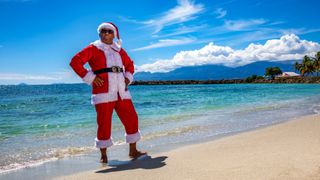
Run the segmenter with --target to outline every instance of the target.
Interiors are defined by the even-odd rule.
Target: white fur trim
[[[118,33],[116,29],[112,24],[108,23],[103,23],[99,25],[97,31],[99,34],[101,30],[104,29],[109,29],[113,30],[114,34],[114,37],[118,38],[116,37],[118,37],[117,34]]]
[[[140,140],[141,138],[141,134],[139,129],[138,132],[137,132],[133,134],[125,134],[126,139],[126,143],[134,143]]]
[[[93,105],[101,103],[116,101],[118,100],[118,92],[119,94],[121,99],[131,99],[131,95],[130,92],[125,90],[126,85],[125,84],[124,73],[115,73],[109,72],[108,75],[108,92],[104,93],[94,94],[93,93],[91,102]],[[112,45],[108,45],[104,43],[99,40],[92,42],[91,44],[95,46],[99,49],[103,51],[107,61],[106,63],[107,67],[117,66],[122,67],[123,67],[123,65],[121,57],[117,50],[120,51],[120,49],[117,49],[116,45],[113,43]]]
[[[131,73],[127,71],[128,72],[125,72],[124,76],[129,79],[130,83],[129,83],[130,85],[133,81],[133,77],[132,73]]]
[[[91,104],[94,105],[102,103],[104,103],[116,101],[118,100],[118,94],[116,93],[101,93],[99,94],[93,94],[91,100]],[[126,92],[120,93],[119,94],[122,100],[123,99],[131,99],[131,95],[129,91],[124,91]]]
[[[96,76],[91,70],[89,70],[86,75],[82,78],[83,81],[89,85],[91,85]]]
[[[98,140],[96,137],[95,139],[95,147],[98,148],[107,148],[112,146],[113,145],[113,141],[112,138],[111,138],[107,140]]]
[[[118,47],[119,50],[119,52],[122,46],[122,40],[121,39],[117,39],[119,40],[114,44]]]
[[[112,48],[114,50],[118,52],[121,50],[121,45],[116,44],[118,43],[112,43],[114,44],[110,45],[104,43],[100,40],[97,40],[91,43],[91,44],[95,46],[99,49],[105,52],[108,51],[108,48]]]

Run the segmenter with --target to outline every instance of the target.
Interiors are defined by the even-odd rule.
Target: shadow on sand
[[[130,161],[122,161],[114,160],[110,161],[108,166],[112,168],[103,169],[103,170],[96,171],[96,173],[105,173],[121,171],[137,169],[153,169],[160,168],[166,165],[166,163],[164,162],[167,157],[168,156],[162,156],[153,158],[150,156],[146,155]]]

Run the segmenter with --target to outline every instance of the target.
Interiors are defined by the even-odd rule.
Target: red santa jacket
[[[133,80],[134,66],[133,62],[127,54],[124,49],[120,48],[116,44],[110,45],[104,44],[99,39],[85,48],[74,56],[69,64],[72,68],[87,84],[92,85],[93,103],[94,104],[113,101],[117,99],[117,93],[119,93],[121,98],[127,99],[131,99],[131,95],[125,88],[124,77],[128,78],[131,84]],[[116,65],[124,68],[124,73],[112,73],[112,72],[95,75],[93,72],[97,70],[114,66],[112,65]],[[99,76],[104,82],[102,86],[98,86],[92,83],[96,76]],[[87,62],[91,68],[90,70],[85,69],[84,66]]]

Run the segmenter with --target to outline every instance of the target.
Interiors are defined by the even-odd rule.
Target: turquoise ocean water
[[[149,151],[163,147],[175,147],[187,142],[197,142],[269,125],[287,120],[291,118],[311,114],[320,114],[320,85],[310,84],[225,84],[223,85],[174,85],[134,86],[129,87],[132,95],[134,104],[139,117],[139,125],[143,135],[141,146]],[[95,109],[90,103],[90,87],[84,84],[58,84],[56,85],[20,85],[0,86],[0,173],[45,162],[76,155],[85,155],[96,151],[93,146],[96,133]],[[113,148],[124,146],[124,129],[114,111],[112,136],[116,144]],[[116,156],[117,151],[112,151]]]

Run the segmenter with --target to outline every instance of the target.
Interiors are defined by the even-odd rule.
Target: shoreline
[[[100,179],[102,174],[103,173],[94,173],[100,170],[111,171],[107,169],[115,169],[118,171],[119,168],[126,171],[118,172],[120,174],[124,173],[124,176],[130,175],[131,169],[133,169],[135,173],[137,172],[140,178],[145,178],[140,173],[148,169],[147,165],[143,163],[151,164],[155,163],[162,166],[166,166],[167,158],[171,159],[182,154],[193,154],[193,152],[186,153],[183,151],[193,151],[196,147],[201,149],[206,148],[216,147],[215,151],[221,153],[217,144],[220,144],[225,141],[233,146],[237,145],[237,141],[230,143],[230,139],[242,139],[244,142],[249,139],[247,134],[254,134],[253,137],[260,134],[269,129],[276,129],[280,126],[287,131],[288,125],[296,123],[305,125],[310,117],[318,120],[318,126],[315,126],[312,132],[316,130],[320,132],[320,117],[319,113],[314,115],[310,115],[299,117],[254,128],[241,131],[224,134],[216,137],[206,138],[198,142],[189,142],[180,144],[170,148],[162,148],[162,150],[158,150],[151,152],[149,156],[142,158],[143,160],[132,163],[126,159],[120,158],[111,158],[110,165],[108,166],[102,166],[98,161],[98,154],[94,153],[70,157],[42,163],[38,165],[8,172],[0,175],[0,178],[4,177],[6,179],[20,179],[23,177],[29,177],[35,179],[50,179],[54,178],[63,179],[76,179],[86,177],[86,179]],[[202,161],[203,156],[199,157],[195,156],[190,163],[193,164],[199,163],[197,158]],[[179,160],[172,160],[173,163],[178,163],[185,160],[177,158]],[[159,168],[150,171],[159,170],[165,174],[167,170],[164,171]],[[149,174],[145,177],[152,178],[158,178]],[[159,175],[160,179],[165,179],[170,178]],[[145,168],[135,168],[137,164]],[[185,179],[184,178],[177,176],[176,179]],[[318,147],[320,154],[320,144],[319,142]],[[179,165],[175,165],[174,169],[180,166]],[[319,179],[320,177],[320,165],[319,167]],[[219,177],[220,179],[224,179],[224,176]],[[119,179],[118,175],[113,177]],[[247,136],[247,138],[243,138],[242,136]],[[193,178],[198,179],[198,176]],[[204,151],[200,154],[206,153]],[[320,156],[319,158],[319,165],[320,163]],[[108,177],[111,176],[109,172]],[[115,152],[115,149],[111,150]],[[229,177],[225,179],[231,179]],[[204,168],[199,165],[199,167]]]
[[[125,164],[120,165],[113,162],[111,166],[101,167],[91,171],[86,171],[66,176],[57,177],[56,179],[77,179],[81,178],[90,179],[112,178],[119,179],[140,179],[145,178],[149,179],[153,178],[160,179],[243,179],[282,179],[316,179],[320,178],[320,114],[315,114],[292,119],[285,122],[246,132],[225,137],[208,142],[186,146],[173,150],[156,154],[151,154],[138,160]]]

